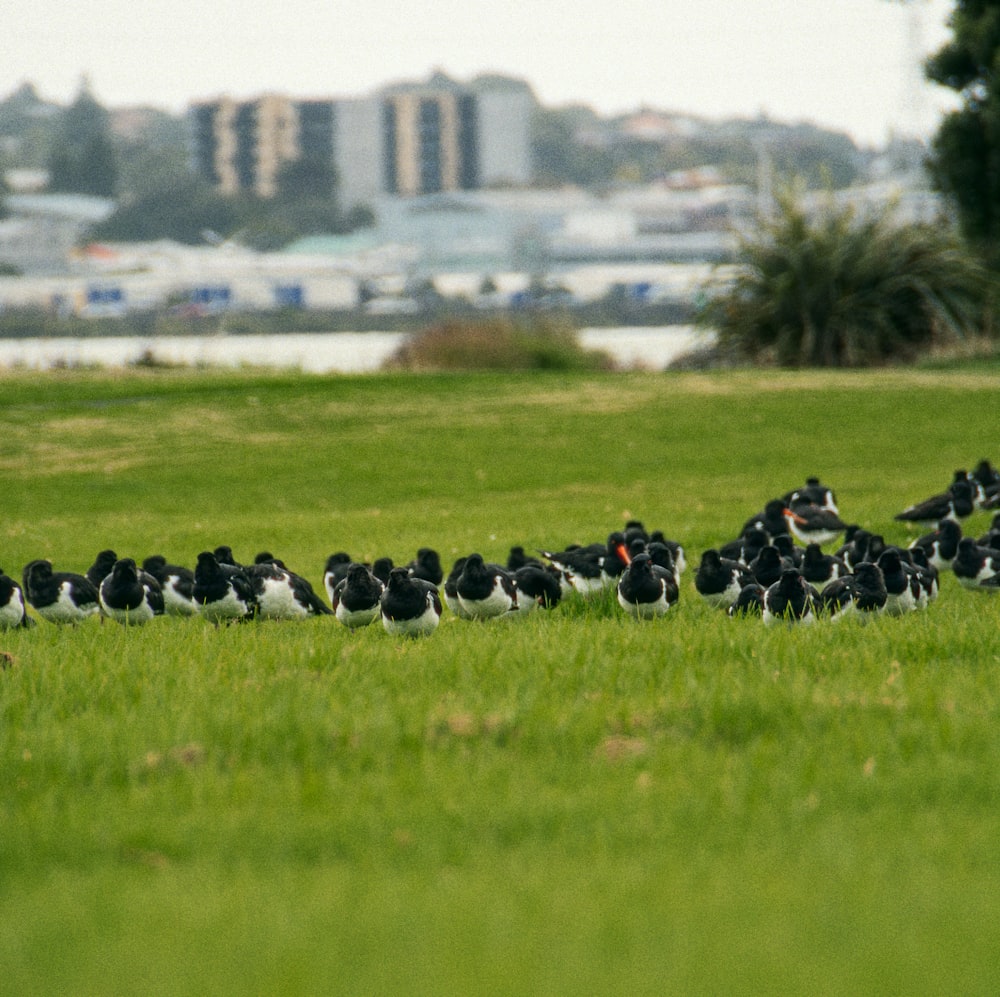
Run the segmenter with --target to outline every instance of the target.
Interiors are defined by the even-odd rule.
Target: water
[[[407,337],[408,333],[380,332],[340,332],[332,333],[154,337],[125,337],[0,339],[0,366],[42,370],[60,366],[124,366],[149,355],[160,362],[193,366],[256,366],[299,369],[311,373],[358,373],[378,370]],[[704,340],[703,335],[690,325],[649,328],[631,327],[580,330],[579,341],[584,348],[606,350],[620,366],[659,369]]]

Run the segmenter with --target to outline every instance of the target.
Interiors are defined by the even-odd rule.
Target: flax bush
[[[983,335],[991,284],[983,267],[963,245],[949,223],[898,224],[890,208],[874,213],[832,206],[811,215],[790,194],[779,199],[777,214],[740,242],[737,277],[718,294],[710,296],[698,319],[716,328],[721,348],[754,361],[789,367],[858,367],[899,360],[908,361],[930,349]]]

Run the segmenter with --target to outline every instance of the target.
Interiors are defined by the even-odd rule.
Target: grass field
[[[14,994],[663,994],[668,993],[997,994],[1000,975],[1000,599],[963,590],[948,576],[936,604],[909,617],[786,628],[730,619],[699,604],[689,570],[678,606],[656,623],[627,620],[611,598],[486,625],[447,618],[429,639],[394,641],[377,627],[350,633],[330,619],[224,628],[165,618],[132,630],[107,622],[0,634],[15,664],[0,673],[0,992]],[[817,474],[836,489],[843,516],[904,542],[917,535],[891,519],[905,505],[944,488],[956,468],[999,457],[997,367],[980,367],[832,374],[430,376],[305,377],[289,373],[156,371],[7,374],[0,379],[0,465],[4,487],[0,564],[12,575],[35,556],[81,572],[101,548],[193,564],[198,551],[228,542],[244,560],[267,547],[318,585],[329,552],[409,560],[422,545],[437,547],[445,563],[473,550],[501,560],[512,543],[534,549],[602,539],[632,516],[684,543],[693,566],[704,548],[728,540],[763,502]],[[990,515],[979,512],[966,529],[984,532]]]

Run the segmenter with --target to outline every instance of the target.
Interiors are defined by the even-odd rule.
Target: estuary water
[[[378,370],[410,334],[393,332],[312,333],[209,336],[54,338],[0,339],[0,367],[44,370],[58,367],[130,365],[141,359],[188,366],[253,366],[297,369],[311,373],[358,373]],[[587,328],[577,334],[583,348],[606,351],[621,367],[660,370],[678,356],[706,341],[705,333],[689,325],[655,327]]]

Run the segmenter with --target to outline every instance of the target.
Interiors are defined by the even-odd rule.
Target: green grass
[[[0,634],[15,662],[0,678],[0,991],[21,994],[334,994],[995,993],[1000,985],[1000,600],[963,590],[947,577],[937,604],[905,618],[787,628],[729,619],[699,604],[691,570],[677,608],[655,623],[627,620],[610,599],[490,625],[447,619],[430,639],[396,642],[376,627],[351,634],[330,620],[222,628],[165,618],[133,631],[108,623]],[[704,548],[730,538],[764,501],[816,474],[835,487],[844,516],[902,541],[914,536],[891,516],[995,450],[996,368],[835,374],[604,375],[302,377],[290,374],[153,372],[10,375],[0,380],[0,468],[5,486],[0,563],[12,574],[37,555],[81,571],[104,546],[139,557],[158,551],[184,563],[221,542],[246,559],[266,546],[318,585],[327,553],[408,560],[425,543],[450,559],[474,549],[500,559],[515,542],[529,548],[600,539],[632,514],[686,544],[693,565]]]

